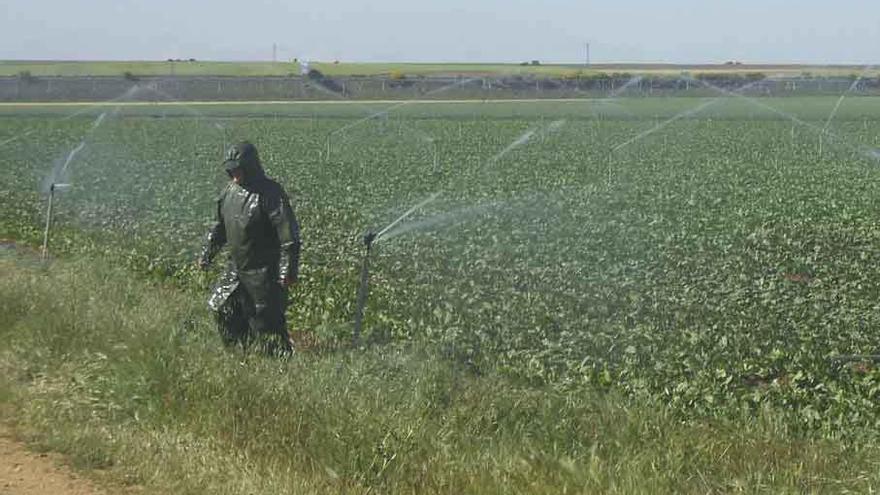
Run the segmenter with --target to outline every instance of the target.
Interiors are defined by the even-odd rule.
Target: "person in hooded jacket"
[[[212,292],[208,302],[210,308],[216,312],[221,337],[226,346],[239,345],[246,348],[256,343],[266,352],[272,354],[289,354],[294,349],[286,326],[285,313],[288,287],[297,282],[300,250],[300,234],[299,225],[288,197],[282,186],[265,175],[255,146],[249,142],[241,142],[228,149],[224,166],[231,179],[217,200],[216,221],[209,231],[199,264],[202,269],[207,269],[222,248],[228,245],[230,252],[229,265]]]

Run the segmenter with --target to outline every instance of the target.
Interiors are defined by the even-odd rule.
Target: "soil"
[[[91,482],[74,473],[70,468],[64,465],[62,455],[30,452],[21,442],[16,441],[9,429],[0,424],[0,495],[34,495],[39,494],[76,495],[101,495],[109,493],[98,488]]]

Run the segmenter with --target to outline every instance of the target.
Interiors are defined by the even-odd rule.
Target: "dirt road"
[[[98,488],[91,482],[77,475],[69,468],[64,465],[61,457],[55,454],[35,453],[27,450],[23,444],[14,440],[9,430],[0,424],[0,494],[5,495],[102,495],[108,493]]]

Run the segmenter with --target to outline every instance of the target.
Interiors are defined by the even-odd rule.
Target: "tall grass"
[[[83,469],[99,468],[115,482],[140,485],[162,493],[556,493],[869,492],[880,482],[878,449],[866,441],[804,438],[788,431],[780,416],[770,410],[729,421],[683,422],[660,404],[590,390],[562,392],[515,383],[493,373],[477,375],[435,355],[430,346],[376,347],[367,350],[319,354],[301,353],[286,362],[222,349],[201,296],[137,279],[118,269],[96,267],[94,260],[55,261],[46,269],[21,256],[0,255],[0,399],[7,417],[35,446],[65,452]]]

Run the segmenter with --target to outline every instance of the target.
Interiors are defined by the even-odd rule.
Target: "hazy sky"
[[[310,2],[271,0],[139,0],[0,0],[6,13],[0,22],[0,59],[124,59],[163,60],[170,57],[222,60],[272,60],[272,44],[277,42],[279,59],[362,61],[419,61],[514,62],[537,59],[547,62],[582,62],[585,42],[590,41],[593,62],[722,62],[730,59],[751,62],[854,63],[880,62],[880,0],[420,0],[325,0]]]

